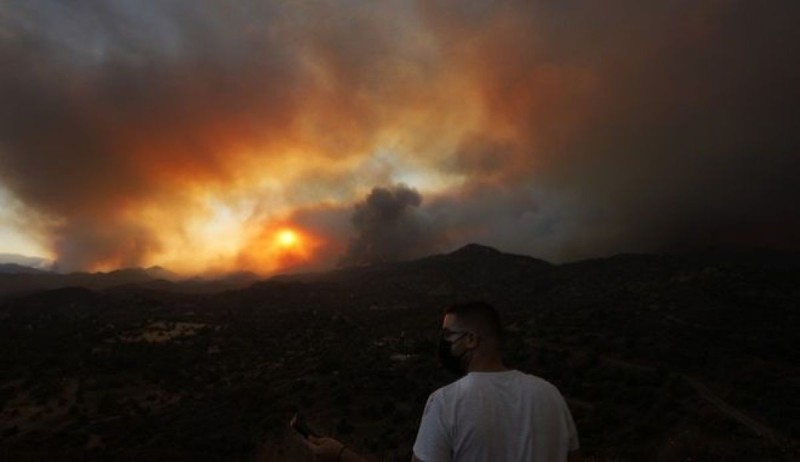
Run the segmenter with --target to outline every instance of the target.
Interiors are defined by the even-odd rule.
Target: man
[[[502,362],[500,348],[503,332],[499,315],[491,305],[480,301],[454,305],[445,310],[439,347],[440,360],[445,368],[463,377],[431,394],[426,405],[413,449],[412,461],[430,462],[451,461],[581,461],[575,425],[563,397],[553,385],[540,378],[507,368]],[[361,457],[332,438],[310,438],[309,445],[320,460],[363,461]]]

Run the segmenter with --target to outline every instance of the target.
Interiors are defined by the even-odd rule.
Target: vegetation
[[[508,325],[507,360],[515,367],[548,379],[563,391],[572,410],[587,460],[797,460],[799,431],[797,383],[799,272],[795,267],[729,263],[679,257],[623,256],[559,266],[471,246],[456,253],[407,263],[337,271],[326,275],[286,277],[220,293],[185,293],[134,286],[98,291],[67,287],[4,300],[0,306],[0,452],[5,460],[26,459],[308,460],[308,454],[286,426],[293,413],[302,411],[313,428],[338,438],[378,460],[409,460],[419,418],[429,393],[452,380],[436,363],[435,352],[441,308],[457,300],[482,298],[500,307]]]

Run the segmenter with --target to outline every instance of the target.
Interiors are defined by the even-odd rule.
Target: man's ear
[[[466,339],[467,341],[467,345],[470,349],[475,348],[477,348],[480,344],[480,337],[477,333],[473,332],[469,332]]]

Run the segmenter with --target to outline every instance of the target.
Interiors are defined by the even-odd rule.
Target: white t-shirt
[[[575,425],[566,403],[557,388],[541,378],[514,370],[499,372],[472,372],[455,382],[439,389],[430,395],[424,411],[413,450],[417,458],[424,462],[455,461],[459,462],[522,461],[565,461],[569,451],[577,450],[579,446]]]

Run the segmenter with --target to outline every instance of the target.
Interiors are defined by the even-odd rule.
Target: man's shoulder
[[[517,376],[519,380],[536,387],[548,389],[557,390],[557,387],[547,380],[543,378],[529,373],[525,373],[520,371],[515,371],[519,373]]]
[[[541,377],[514,369],[507,371],[504,375],[506,379],[514,381],[517,386],[527,388],[536,393],[553,394],[561,396],[560,392],[556,386],[547,380]],[[429,395],[428,402],[437,401],[442,401],[447,402],[455,399],[463,393],[467,393],[481,381],[470,375],[467,375],[451,383],[438,388]]]
[[[440,402],[449,402],[455,400],[468,386],[468,375],[460,378],[446,385],[440,387],[434,391],[429,395],[428,402],[429,403],[437,401]]]
[[[543,378],[530,373],[524,372],[517,369],[510,369],[505,371],[496,373],[483,374],[479,377],[491,380],[497,380],[502,382],[506,382],[510,381],[525,385],[548,388],[556,388],[553,384]],[[467,380],[473,377],[471,375],[463,378]]]
[[[503,372],[496,377],[489,374],[483,374],[479,376],[475,374],[469,374],[459,379],[437,389],[431,393],[430,398],[445,398],[469,389],[477,384],[485,383],[486,380],[498,379],[504,381],[510,380],[515,382],[522,386],[529,386],[540,390],[544,389],[557,391],[555,385],[541,377],[514,369]]]
[[[429,397],[429,400],[442,399],[452,395],[456,392],[464,378],[464,377],[459,379],[441,387],[432,392]]]
[[[563,399],[563,395],[554,384],[543,378],[532,374],[524,373],[520,372],[519,377],[518,375],[521,384],[535,393],[558,397],[559,399]]]

